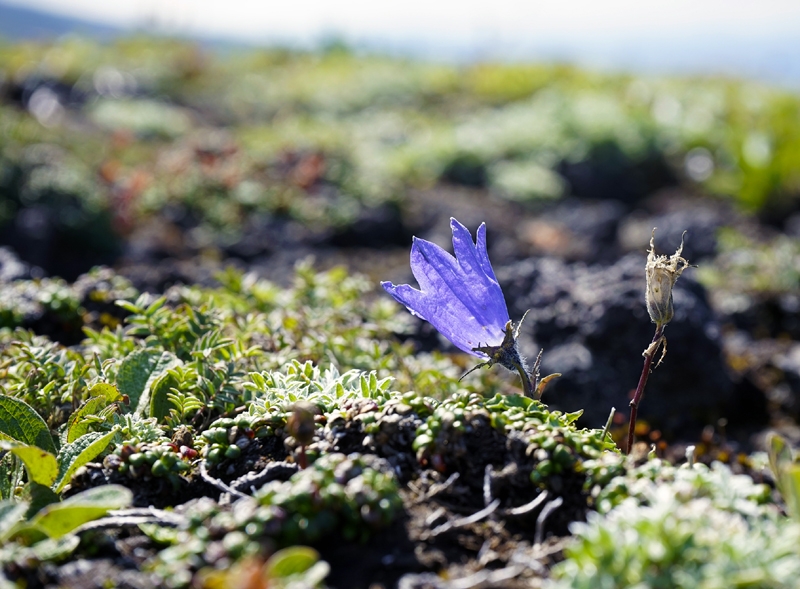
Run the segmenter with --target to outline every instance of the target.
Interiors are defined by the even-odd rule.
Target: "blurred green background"
[[[215,51],[192,42],[133,36],[105,44],[69,35],[52,42],[5,42],[0,48],[0,242],[15,246],[20,256],[52,273],[73,278],[96,263],[114,263],[140,228],[160,219],[157,231],[162,248],[245,258],[281,248],[280,234],[298,235],[309,245],[407,245],[420,202],[412,195],[444,185],[475,188],[488,207],[511,202],[532,213],[567,196],[617,200],[632,208],[645,197],[677,186],[683,194],[717,198],[782,230],[800,210],[800,98],[794,92],[758,82],[721,77],[672,77],[603,73],[560,64],[483,62],[466,64],[446,64],[356,53],[336,44],[319,51],[236,48]],[[386,218],[375,236],[352,235],[352,227],[377,211]]]

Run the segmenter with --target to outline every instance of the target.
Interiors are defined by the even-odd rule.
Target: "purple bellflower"
[[[469,230],[455,219],[451,217],[454,257],[434,243],[414,237],[411,251],[411,270],[421,289],[406,284],[395,285],[390,282],[381,282],[384,289],[413,314],[429,322],[454,345],[469,354],[487,360],[467,372],[484,366],[501,365],[520,374],[525,392],[530,397],[538,397],[538,358],[532,374],[534,378],[532,382],[525,360],[519,353],[517,342],[521,320],[515,327],[511,322],[502,291],[489,261],[486,246],[486,227],[484,222],[477,230],[477,243],[474,243]]]

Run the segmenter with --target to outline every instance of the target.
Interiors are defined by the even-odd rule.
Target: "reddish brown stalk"
[[[664,329],[664,325],[658,324],[652,341],[650,345],[644,353],[645,358],[644,363],[643,370],[640,377],[635,394],[630,402],[630,418],[626,453],[630,454],[633,446],[638,407],[641,401],[650,371],[653,358],[662,343]]]

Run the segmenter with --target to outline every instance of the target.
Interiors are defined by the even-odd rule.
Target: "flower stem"
[[[536,398],[536,396],[533,383],[523,363],[521,362],[517,362],[514,364],[521,378],[522,385],[525,395],[531,398]]]
[[[630,454],[633,445],[636,422],[637,418],[638,406],[641,401],[650,371],[653,358],[657,351],[663,337],[664,324],[658,324],[652,341],[644,354],[645,359],[643,369],[637,387],[636,391],[630,403],[630,418],[626,452]]]

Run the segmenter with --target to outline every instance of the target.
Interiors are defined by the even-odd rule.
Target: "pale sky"
[[[647,71],[727,73],[760,77],[800,87],[800,0],[527,0],[405,0],[401,2],[347,0],[0,0],[7,3],[123,26],[189,36],[203,35],[266,44],[277,42],[311,45],[326,37],[339,38],[357,46],[427,57],[449,59],[498,58],[502,59],[555,58],[586,65]]]
[[[10,3],[122,25],[140,25],[154,22],[175,32],[256,37],[276,35],[299,38],[326,33],[374,37],[402,32],[426,36],[434,34],[457,37],[484,37],[503,34],[547,37],[658,34],[680,31],[752,35],[800,28],[800,0],[672,0],[659,2],[648,0],[564,0],[543,2],[512,0],[405,0],[401,2],[383,2],[372,0],[118,0],[107,2],[96,0],[5,0]]]

